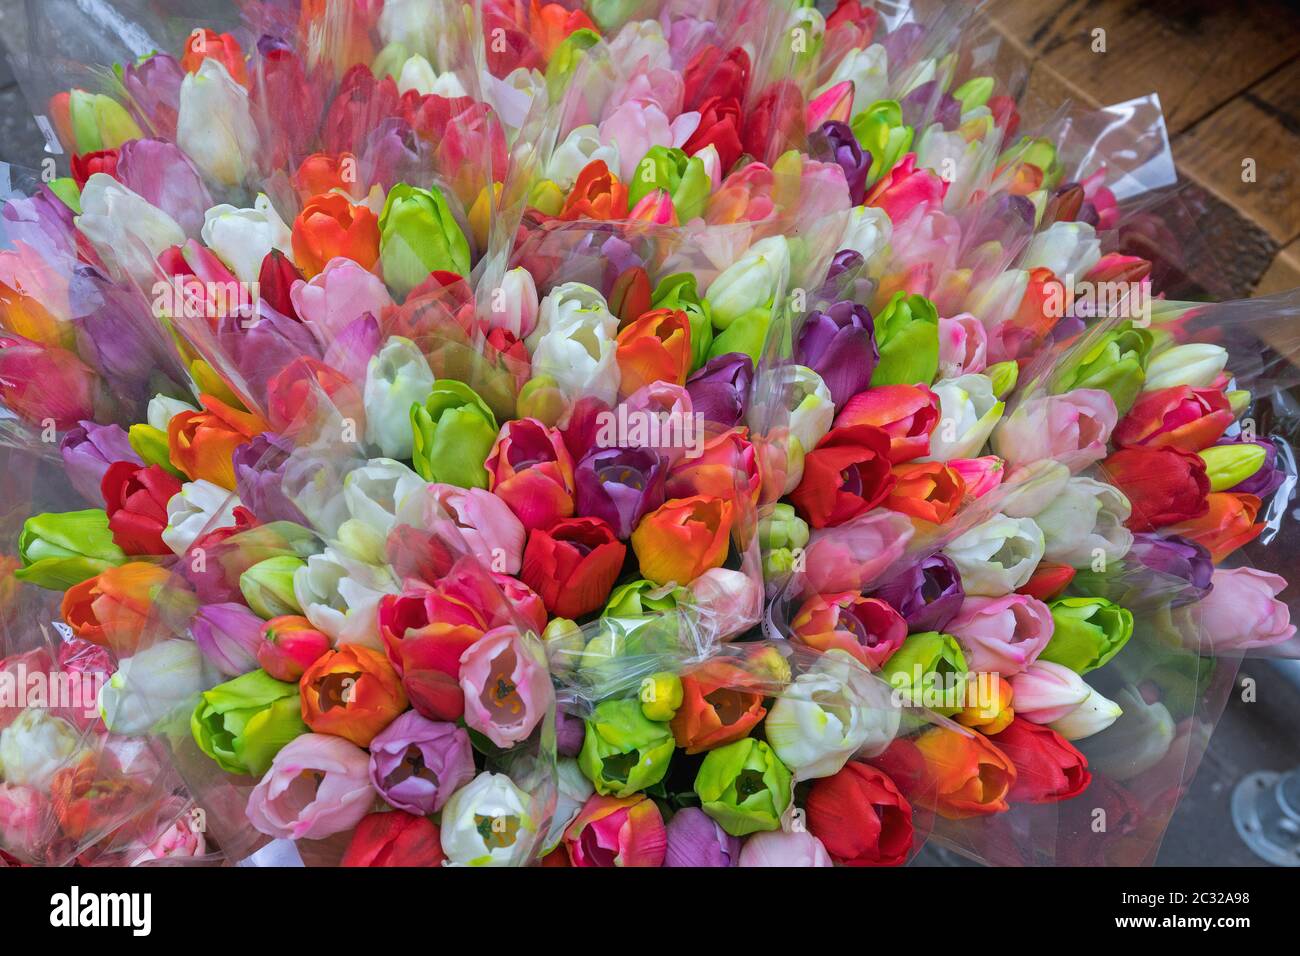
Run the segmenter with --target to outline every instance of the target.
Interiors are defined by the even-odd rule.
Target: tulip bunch
[[[10,248],[0,251],[0,399],[30,442],[54,440],[76,508],[30,516],[18,537],[13,578],[55,592],[71,643],[103,654],[95,735],[165,740],[200,801],[245,812],[211,821],[222,851],[241,860],[269,836],[346,865],[902,865],[941,821],[1004,820],[1021,804],[1068,804],[1094,782],[1167,775],[1195,734],[1148,691],[1172,666],[1167,647],[1206,656],[1282,644],[1294,634],[1278,576],[1223,562],[1262,532],[1256,517],[1286,481],[1278,445],[1253,433],[1250,393],[1231,374],[1227,349],[1198,339],[1193,307],[1150,300],[1152,261],[1114,250],[1122,213],[1104,168],[1085,168],[1048,127],[1028,134],[972,23],[888,18],[857,0],[841,0],[828,16],[802,4],[665,0],[648,19],[620,5],[482,3],[477,23],[452,1],[359,3],[303,2],[299,23],[259,22],[251,35],[195,29],[182,48],[116,67],[119,89],[60,93],[47,108],[72,159],[71,175],[4,204]],[[0,848],[31,805],[33,765],[69,760],[75,736],[28,719],[15,732],[31,757],[0,761]],[[140,840],[154,856],[204,852],[170,829]],[[1086,290],[1113,281],[1130,294],[1098,303]]]

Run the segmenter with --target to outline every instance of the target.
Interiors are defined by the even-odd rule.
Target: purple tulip
[[[866,196],[868,175],[872,161],[870,153],[864,150],[848,125],[840,121],[827,121],[808,136],[809,154],[815,159],[839,165],[844,173],[852,205],[860,205]]]
[[[741,849],[741,840],[727,833],[700,808],[688,807],[677,812],[666,825],[667,846],[663,866],[668,867],[730,867],[735,865]]]
[[[1156,605],[1180,606],[1200,601],[1211,591],[1214,565],[1209,552],[1198,543],[1174,534],[1137,533],[1124,562],[1123,578],[1113,581],[1118,587],[1105,589],[1115,596],[1110,599],[1119,601],[1129,608]]]
[[[42,185],[31,197],[12,197],[3,205],[3,232],[12,248],[20,242],[39,252],[43,258],[52,263],[60,256],[71,257],[76,255],[73,211],[46,186]]]
[[[424,151],[422,142],[408,123],[400,118],[387,118],[379,123],[368,135],[358,163],[363,182],[381,185],[386,191],[399,182],[416,181]]]
[[[236,448],[232,457],[236,480],[236,489],[241,502],[262,522],[286,521],[307,525],[307,520],[285,493],[282,486],[284,470],[293,445],[270,432],[255,436],[251,441]]]
[[[338,371],[350,381],[364,383],[369,362],[379,349],[381,337],[378,321],[372,313],[365,313],[347,324],[342,330],[328,345],[324,359],[325,364]]]
[[[842,300],[824,310],[813,311],[803,320],[795,346],[796,361],[818,373],[826,384],[838,411],[851,398],[868,387],[880,355],[874,337],[874,321],[866,306]]]
[[[1273,494],[1281,485],[1286,477],[1282,469],[1277,466],[1277,447],[1271,440],[1257,439],[1252,442],[1264,448],[1266,455],[1264,464],[1250,477],[1228,490],[1234,492],[1254,495],[1263,499]],[[1215,445],[1230,445],[1244,443],[1232,438],[1221,438]]]
[[[474,758],[468,731],[452,723],[432,721],[412,709],[398,717],[373,739],[370,745],[369,773],[372,784],[386,802],[397,809],[420,815],[435,813],[441,809],[451,795],[475,776]]]
[[[576,512],[583,516],[600,518],[609,524],[620,539],[628,538],[642,517],[662,505],[665,499],[666,468],[662,457],[651,448],[596,448],[581,460],[575,470]]]
[[[956,565],[944,554],[935,554],[910,566],[871,594],[894,607],[907,621],[909,633],[941,631],[956,615],[966,597]]]
[[[212,604],[201,607],[190,623],[190,633],[205,659],[224,675],[234,677],[258,669],[256,650],[261,641],[262,619],[244,605],[232,602]]]
[[[163,139],[175,140],[181,88],[186,73],[175,58],[166,53],[156,53],[141,62],[128,64],[123,68],[121,79],[129,97],[128,108],[143,130]]]
[[[138,465],[144,464],[129,443],[127,432],[116,424],[100,425],[90,421],[83,421],[66,432],[60,444],[60,450],[68,477],[72,485],[87,501],[97,505],[103,505],[101,487],[103,475],[111,464],[118,461],[129,461]]]
[[[190,238],[198,238],[204,223],[204,212],[213,205],[213,200],[201,175],[187,155],[172,143],[154,139],[138,139],[124,143],[120,150],[115,176],[122,184],[171,216]]]
[[[702,414],[706,421],[727,428],[733,427],[743,421],[746,415],[754,372],[753,360],[746,353],[726,353],[712,359],[690,376],[686,383],[686,390],[690,394],[693,411]]]
[[[961,120],[961,104],[948,92],[940,92],[936,82],[932,80],[915,87],[900,103],[904,125],[919,129],[936,122],[948,131],[956,129]]]
[[[557,753],[562,756],[577,757],[581,750],[585,737],[585,722],[580,718],[561,710],[556,711],[556,739]]]
[[[892,76],[910,61],[911,57],[918,52],[920,45],[926,34],[926,27],[918,22],[908,22],[887,33],[880,41],[885,49]]]
[[[269,381],[299,356],[322,358],[315,337],[304,324],[281,315],[264,300],[259,300],[257,321],[251,324],[239,315],[227,315],[220,319],[216,336],[219,347],[256,398],[264,398]]]

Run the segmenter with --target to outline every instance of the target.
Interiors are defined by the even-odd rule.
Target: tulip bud
[[[411,340],[395,335],[368,362],[363,398],[365,409],[367,443],[377,447],[384,458],[410,459],[414,442],[409,416],[412,405],[425,401],[434,385],[434,376],[422,352]]]
[[[1235,419],[1241,416],[1249,407],[1252,400],[1251,392],[1247,390],[1230,390],[1225,393],[1226,398],[1228,399],[1229,405]]]
[[[1057,394],[1083,389],[1100,389],[1110,394],[1121,417],[1131,408],[1139,393],[1150,386],[1145,367],[1153,342],[1152,333],[1146,329],[1127,326],[1110,332],[1084,352],[1054,371],[1052,379],[1052,391]]]
[[[190,703],[203,687],[202,670],[202,655],[198,644],[183,639],[170,639],[143,649],[120,661],[110,681],[101,689],[98,706],[100,715],[111,733],[142,736],[179,706]]]
[[[412,405],[410,415],[414,434],[412,457],[415,470],[427,481],[450,484],[465,488],[488,488],[489,480],[484,464],[496,441],[498,431],[496,419],[491,410],[472,388],[458,381],[443,379],[436,382],[425,402]]]
[[[240,591],[250,607],[265,620],[286,615],[302,615],[302,610],[294,593],[294,578],[297,571],[306,565],[303,560],[293,555],[279,555],[256,563],[243,572],[239,579]]]
[[[1224,491],[1233,488],[1251,477],[1263,467],[1267,458],[1266,447],[1253,443],[1236,443],[1208,447],[1196,453],[1204,461],[1212,492]]]
[[[573,621],[567,618],[555,617],[550,620],[541,636],[544,641],[551,670],[558,675],[571,674],[580,664],[587,641],[583,630]]]
[[[240,186],[254,166],[259,144],[258,130],[253,118],[248,94],[219,60],[210,57],[204,59],[196,72],[187,74],[181,84],[176,137],[176,143],[210,181],[228,187]]]
[[[1039,660],[1061,664],[1081,674],[1102,666],[1115,656],[1132,635],[1134,623],[1132,612],[1102,598],[1072,597],[1057,600],[1050,605],[1055,624],[1052,639],[1040,655]]]
[[[140,139],[144,134],[125,108],[109,96],[102,94],[92,94],[80,89],[75,89],[71,92],[68,104],[76,152],[83,154],[103,150],[117,149],[129,140]]]
[[[586,722],[586,732],[582,749],[578,757],[579,765],[601,795],[627,797],[660,781],[666,773],[675,748],[675,741],[667,724],[651,720],[643,714],[641,702],[635,699],[605,700],[598,704]]]
[[[330,649],[330,640],[326,635],[314,628],[306,618],[298,615],[281,615],[266,621],[261,625],[261,643],[257,645],[256,654],[257,663],[274,679],[289,682],[297,682],[308,668]]]
[[[255,669],[258,665],[257,654],[261,639],[263,623],[259,617],[242,604],[230,602],[202,606],[189,625],[190,633],[205,658],[223,675],[233,677]]]
[[[1008,360],[993,365],[984,370],[984,374],[992,381],[993,393],[998,399],[1003,399],[1014,390],[1018,379],[1019,367],[1017,362]]]
[[[1123,713],[1123,709],[1115,702],[1103,696],[1094,689],[1089,688],[1089,695],[1070,713],[1049,723],[1049,726],[1067,740],[1079,740],[1101,732],[1111,726]]]
[[[746,737],[707,753],[695,778],[694,789],[701,801],[702,809],[731,835],[742,836],[759,831],[777,830],[792,798],[792,775],[766,742]]]
[[[1223,371],[1228,361],[1228,352],[1221,346],[1212,344],[1192,343],[1172,347],[1153,356],[1148,363],[1143,390],[1150,391],[1182,385],[1198,388],[1211,386]]]
[[[470,272],[470,251],[468,243],[440,190],[435,187],[426,191],[400,182],[389,193],[379,221],[381,236],[380,260],[386,285],[399,297],[403,297],[435,271],[444,271],[467,277]]]
[[[23,565],[13,572],[15,578],[44,588],[63,591],[127,560],[125,552],[115,543],[104,509],[89,509],[75,512],[38,514],[25,520],[18,541],[18,553]]]
[[[265,773],[282,747],[294,738],[307,733],[307,726],[302,720],[298,684],[278,681],[259,669],[204,691],[191,719],[191,732],[199,748],[227,772],[242,775],[260,776]]]
[[[871,385],[928,385],[934,381],[938,368],[939,343],[937,310],[933,303],[923,296],[897,292],[890,300],[886,307],[875,316],[875,334],[881,357],[871,378]]]

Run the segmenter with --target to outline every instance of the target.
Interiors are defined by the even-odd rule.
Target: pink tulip
[[[489,479],[489,490],[506,503],[526,529],[548,528],[558,520],[573,515],[575,487],[572,460],[560,432],[534,419],[525,418],[507,422],[502,428],[496,442],[484,463]]]
[[[184,814],[151,839],[148,843],[137,841],[127,850],[128,866],[135,866],[161,859],[197,857],[203,855],[207,849],[205,835],[199,830],[193,829],[191,815]]]
[[[266,774],[253,790],[247,803],[246,816],[257,830],[275,838],[294,839],[319,839],[353,828],[370,810],[376,795],[369,778],[369,757],[363,749],[340,737],[308,733],[295,738],[279,751]]]
[[[1212,577],[1212,590],[1193,610],[1199,614],[1199,632],[1204,644],[1200,649],[1202,653],[1217,654],[1237,652],[1275,645],[1289,640],[1296,633],[1287,604],[1275,598],[1288,586],[1286,580],[1275,574],[1246,567],[1215,570]],[[1188,636],[1197,634],[1194,628]]]
[[[1060,460],[1076,473],[1104,457],[1107,452],[1107,443],[1118,419],[1116,404],[1108,392],[1092,389],[1076,389],[1068,393],[1031,399],[1004,420],[993,436],[993,449],[1012,467],[1048,459]]]
[[[628,217],[632,220],[642,221],[657,225],[677,225],[677,217],[671,195],[665,190],[660,189],[653,191],[642,198],[630,212]]]
[[[548,668],[530,650],[514,627],[501,627],[487,633],[467,649],[460,657],[460,685],[465,697],[465,723],[472,729],[477,730],[499,747],[508,748],[527,738],[552,704],[553,694]]]
[[[0,397],[14,413],[30,424],[41,428],[50,420],[59,431],[71,428],[84,419],[95,420],[94,397],[96,378],[94,372],[71,351],[57,346],[44,346],[15,335],[0,335]]]
[[[623,77],[619,86],[615,88],[606,102],[603,111],[603,118],[609,118],[627,103],[644,107],[653,106],[666,116],[676,116],[681,113],[684,96],[684,83],[680,72],[666,68],[654,66],[646,59],[637,64],[632,73]]]
[[[1052,637],[1054,624],[1049,607],[1037,598],[1014,593],[998,597],[967,597],[955,618],[950,621],[945,630],[957,638],[966,654],[967,663],[974,672],[997,672],[1005,677],[1019,673],[1035,661]]]
[[[968,313],[963,313],[951,318],[939,318],[939,338],[940,378],[955,378],[963,375],[983,372],[987,366],[987,332],[978,319]]]
[[[355,320],[368,313],[379,317],[384,309],[392,305],[392,300],[382,280],[351,259],[339,257],[329,261],[323,271],[308,281],[296,281],[290,291],[291,300],[299,316],[311,329],[323,346],[327,345]]]
[[[462,488],[442,483],[429,484],[424,493],[421,526],[435,538],[446,542],[457,552],[466,547],[475,554],[483,565],[498,573],[515,576],[520,571],[527,530],[502,497],[480,488]]]
[[[827,122],[834,121],[848,123],[851,117],[854,97],[854,86],[852,80],[845,80],[832,86],[808,103],[806,111],[806,128],[809,134]]]
[[[256,656],[258,665],[275,679],[290,682],[297,682],[305,671],[330,649],[331,641],[326,635],[313,627],[305,617],[294,615],[284,615],[267,620],[261,627],[261,642],[257,645]]]
[[[941,209],[949,184],[933,170],[916,168],[916,154],[909,153],[898,162],[876,185],[864,200],[864,205],[873,206],[883,209],[893,223],[900,223],[917,210],[932,211]]]
[[[806,580],[804,594],[865,590],[879,580],[882,574],[901,558],[914,532],[912,522],[904,515],[888,511],[873,511],[838,527],[814,531],[805,552]]]
[[[694,132],[699,122],[699,114],[694,112],[682,114],[670,123],[666,114],[658,105],[631,101],[621,104],[598,125],[601,143],[617,146],[619,153],[619,179],[629,183],[637,170],[637,166],[650,148],[656,145],[683,146]]]
[[[36,855],[45,837],[44,832],[48,827],[52,835],[55,825],[53,810],[35,788],[24,785],[13,785],[0,782],[0,846],[13,853],[29,858]]]
[[[1005,474],[1004,462],[996,456],[991,455],[972,459],[955,459],[947,461],[946,465],[959,473],[965,482],[966,494],[973,498],[981,497],[1000,485]]]
[[[834,865],[822,842],[811,833],[802,831],[776,831],[755,833],[747,839],[741,850],[737,863],[738,867],[830,867]]]
[[[506,573],[491,573],[489,576],[503,594],[506,602],[512,612],[514,621],[527,630],[540,634],[545,630],[550,616],[540,595],[518,578]]]
[[[667,845],[666,828],[657,805],[642,793],[625,798],[596,795],[589,799],[565,833],[564,842],[574,867],[661,867],[664,861]]]
[[[1012,700],[1016,716],[1037,724],[1049,724],[1071,713],[1090,696],[1091,690],[1078,673],[1063,665],[1047,661],[1036,661],[1008,679],[1012,689]]]
[[[726,640],[744,632],[758,623],[761,617],[764,596],[760,577],[740,571],[723,568],[713,568],[693,580],[688,588],[695,603],[709,615],[719,628],[719,639]]]

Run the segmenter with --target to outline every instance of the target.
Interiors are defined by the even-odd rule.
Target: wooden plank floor
[[[1211,239],[1226,290],[1236,296],[1300,287],[1300,3],[1295,0],[1015,0],[990,0],[986,9],[994,24],[1034,61],[1032,85],[1064,89],[1091,106],[1110,104],[1155,92],[1160,96],[1180,172],[1187,184],[1185,196],[1202,234]]]

